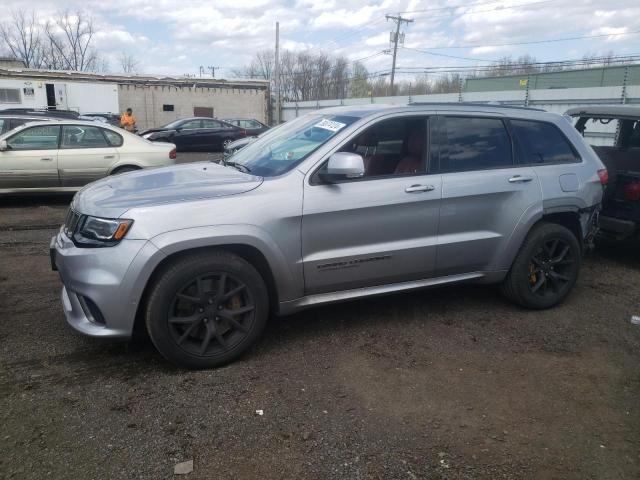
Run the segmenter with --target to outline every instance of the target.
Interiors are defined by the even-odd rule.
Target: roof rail
[[[487,107],[500,108],[511,109],[526,110],[541,111],[545,111],[544,109],[515,105],[509,105],[486,102],[418,102],[409,102],[408,106],[409,105],[416,106],[414,105],[423,106],[471,106],[476,107],[480,106]]]

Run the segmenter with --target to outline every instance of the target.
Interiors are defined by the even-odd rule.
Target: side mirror
[[[8,150],[9,146],[8,148],[7,141],[5,140],[1,140],[0,143],[0,151],[4,151]]]
[[[333,183],[342,180],[362,178],[365,173],[363,157],[358,154],[346,152],[336,152],[329,159],[326,172],[324,172],[319,175],[322,180],[328,183]]]

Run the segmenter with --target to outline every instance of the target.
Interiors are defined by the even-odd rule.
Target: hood
[[[212,198],[243,193],[257,188],[262,182],[262,178],[243,173],[231,167],[226,167],[210,162],[194,163],[139,171],[111,176],[88,185],[78,192],[73,199],[72,208],[80,213],[111,218],[118,218],[131,208],[142,207]]]
[[[150,133],[167,132],[174,131],[174,129],[156,128],[150,128],[152,129],[147,129],[140,132],[139,131],[139,135],[149,134]]]

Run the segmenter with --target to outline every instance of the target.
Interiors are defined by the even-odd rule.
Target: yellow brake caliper
[[[530,283],[532,286],[536,284],[537,280],[537,276],[535,272],[535,267],[533,262],[531,262],[529,268],[529,277]]]

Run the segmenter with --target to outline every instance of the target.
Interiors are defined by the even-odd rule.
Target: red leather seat
[[[424,167],[423,163],[425,143],[423,133],[424,132],[415,130],[411,133],[408,140],[407,149],[407,154],[398,164],[395,170],[395,174],[406,174],[422,172],[424,171]]]

